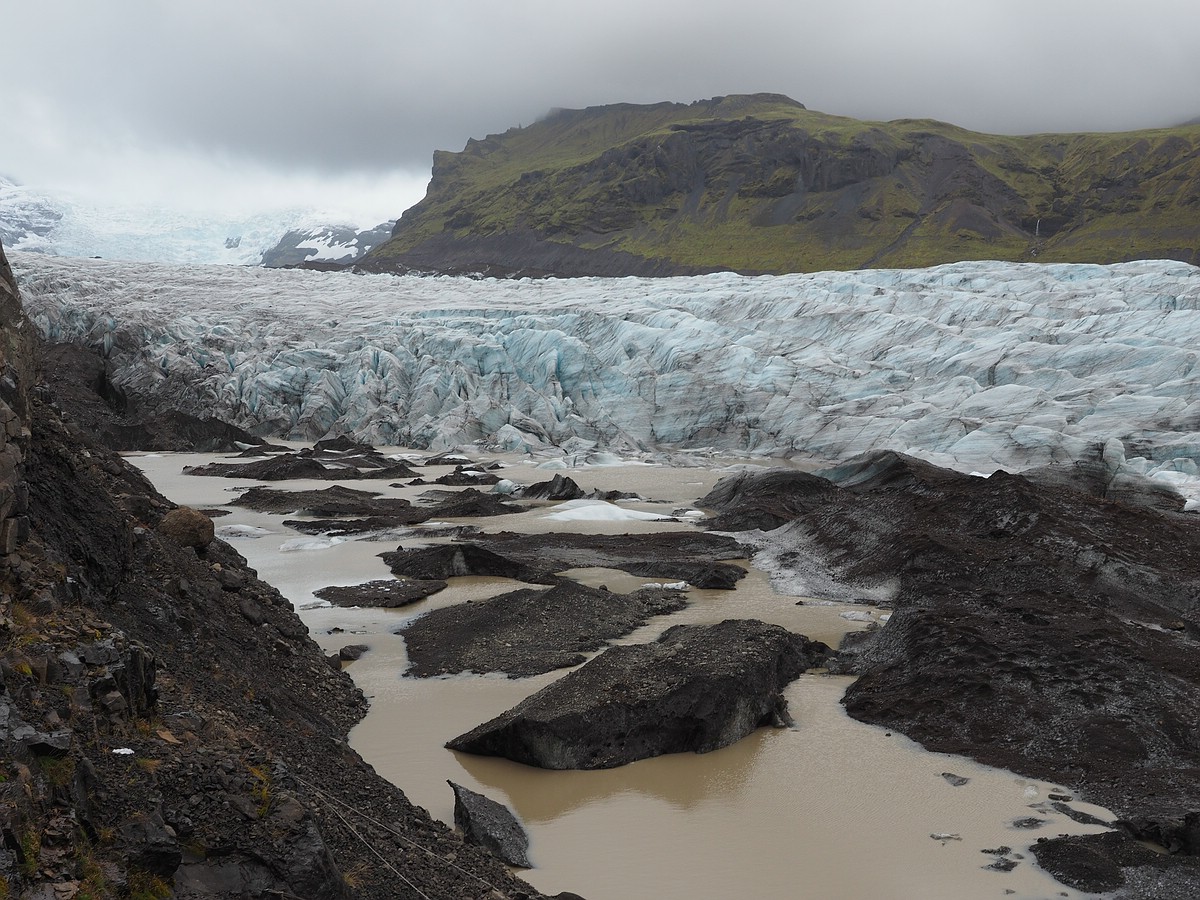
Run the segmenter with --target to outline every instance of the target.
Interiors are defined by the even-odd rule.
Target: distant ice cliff
[[[119,366],[119,381],[140,392],[169,392],[192,412],[214,414],[258,433],[305,438],[345,432],[373,442],[439,448],[480,440],[512,450],[593,443],[616,450],[703,447],[774,454],[798,452],[836,460],[874,448],[892,448],[981,473],[1076,459],[1101,447],[1112,466],[1192,487],[1200,473],[1200,268],[1157,260],[1111,266],[962,263],[921,270],[876,270],[753,278],[726,274],[687,278],[508,281],[376,276],[65,260],[14,252],[12,260],[31,316],[48,337],[102,346]]]

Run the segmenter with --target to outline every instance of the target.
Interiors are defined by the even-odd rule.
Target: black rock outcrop
[[[524,589],[483,600],[436,609],[404,625],[399,632],[404,635],[410,664],[408,675],[427,676],[465,672],[503,672],[513,677],[532,675],[584,662],[585,655],[645,624],[651,617],[678,611],[688,604],[681,592],[651,589],[624,595],[564,581],[546,590]]]
[[[807,669],[824,663],[830,648],[779,627],[752,620],[729,620],[713,625],[680,625],[669,629],[655,643],[615,646],[494,719],[447,743],[451,749],[505,758],[546,769],[609,769],[639,759],[675,752],[707,752],[732,744],[760,726],[789,722],[783,688]]]
[[[551,573],[471,543],[458,543],[405,550],[401,548],[380,555],[395,575],[408,578],[444,580],[454,576],[479,575],[503,577],[534,584],[554,584],[558,579]]]
[[[770,536],[777,548],[822,564],[841,581],[867,588],[885,586],[895,608],[885,627],[854,635],[836,664],[859,676],[843,700],[851,716],[904,732],[932,750],[969,755],[984,762],[1056,782],[1117,813],[1140,836],[1175,834],[1200,803],[1200,519],[1150,505],[1114,502],[1041,475],[1037,482],[1001,471],[985,479],[942,469],[887,451],[851,461],[830,472],[828,486],[795,479],[786,496],[771,499],[775,507],[795,511],[789,525]],[[757,520],[763,492],[753,476],[719,486],[700,503],[718,510],[718,521]],[[1196,853],[1186,841],[1179,841],[1179,853]]]
[[[669,581],[684,581],[697,588],[732,589],[747,572],[743,567],[720,561],[745,558],[749,552],[734,539],[727,536],[692,532],[671,531],[631,535],[611,535],[558,532],[542,534],[520,534],[512,532],[474,535],[474,541],[512,559],[558,571],[582,567],[597,567],[618,569],[640,577]]]
[[[507,864],[528,869],[532,865],[528,856],[528,836],[511,810],[496,801],[453,782],[448,782],[455,795],[454,818],[456,827],[461,830],[467,842],[482,847]]]

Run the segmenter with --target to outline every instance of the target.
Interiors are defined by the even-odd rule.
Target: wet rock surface
[[[528,836],[511,810],[496,801],[453,782],[448,782],[455,795],[454,818],[456,827],[461,830],[467,842],[482,847],[507,864],[518,867],[528,868],[532,866],[528,856]]]
[[[394,579],[373,581],[358,585],[325,587],[313,592],[315,596],[338,606],[347,607],[394,608],[413,604],[445,588],[447,581],[427,579],[392,578]]]
[[[447,743],[451,749],[502,757],[547,769],[594,769],[615,767],[642,758],[677,752],[708,752],[735,742],[761,725],[787,723],[788,715],[782,689],[809,667],[823,664],[829,648],[776,626],[752,620],[728,620],[715,625],[679,625],[667,630],[655,643],[615,646],[494,719]]]
[[[433,610],[406,624],[397,632],[404,635],[410,664],[408,675],[427,676],[465,672],[502,672],[514,677],[532,675],[585,662],[585,655],[645,624],[651,617],[678,611],[688,604],[682,593],[652,588],[622,595],[565,581],[545,590],[523,589],[491,598]]]
[[[666,581],[685,581],[698,588],[732,589],[747,571],[741,567],[719,561],[746,558],[748,550],[729,536],[702,533],[670,531],[645,534],[600,535],[571,533],[521,534],[510,532],[477,535],[473,540],[511,558],[561,571],[572,568],[595,567],[619,569],[637,576]]]
[[[404,550],[401,546],[397,550],[379,554],[395,576],[425,580],[444,580],[454,576],[475,575],[502,577],[535,584],[553,584],[559,580],[544,568],[538,568],[472,543],[457,543]]]
[[[1200,519],[1147,505],[1116,503],[1044,478],[1038,482],[1001,472],[985,479],[945,470],[893,453],[876,453],[838,467],[827,486],[805,478],[775,476],[761,483],[751,476],[720,484],[701,504],[718,510],[717,521],[754,520],[771,486],[792,485],[789,495],[770,502],[795,513],[785,526],[763,538],[779,553],[783,547],[801,562],[815,558],[837,579],[869,590],[886,586],[895,609],[884,627],[853,635],[836,664],[860,676],[843,700],[851,716],[902,731],[934,751],[966,754],[987,763],[1057,782],[1128,819],[1171,826],[1197,811],[1200,783]]]

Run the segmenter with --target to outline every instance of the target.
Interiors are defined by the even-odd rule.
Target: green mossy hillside
[[[391,239],[368,256],[367,267],[548,271],[560,274],[656,274],[724,269],[756,273],[891,266],[922,266],[973,258],[1107,263],[1134,258],[1165,257],[1200,263],[1200,126],[1111,134],[985,135],[931,120],[862,121],[815,112],[779,94],[720,97],[691,104],[617,105],[554,112],[533,125],[472,141],[459,153],[437,152],[428,196],[402,216]]]

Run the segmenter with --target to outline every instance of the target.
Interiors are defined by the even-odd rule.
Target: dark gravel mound
[[[685,581],[698,588],[731,589],[746,573],[742,567],[717,561],[746,558],[748,551],[729,536],[690,532],[664,532],[644,534],[602,535],[559,533],[527,535],[510,532],[477,535],[475,540],[513,559],[562,571],[571,568],[598,567],[618,569],[637,576],[664,581]]]
[[[651,617],[677,611],[688,604],[679,592],[650,589],[624,595],[564,581],[544,591],[524,589],[485,600],[433,610],[402,627],[411,664],[407,675],[427,676],[464,672],[503,672],[513,677],[532,675],[582,663],[589,653],[645,624]]]

